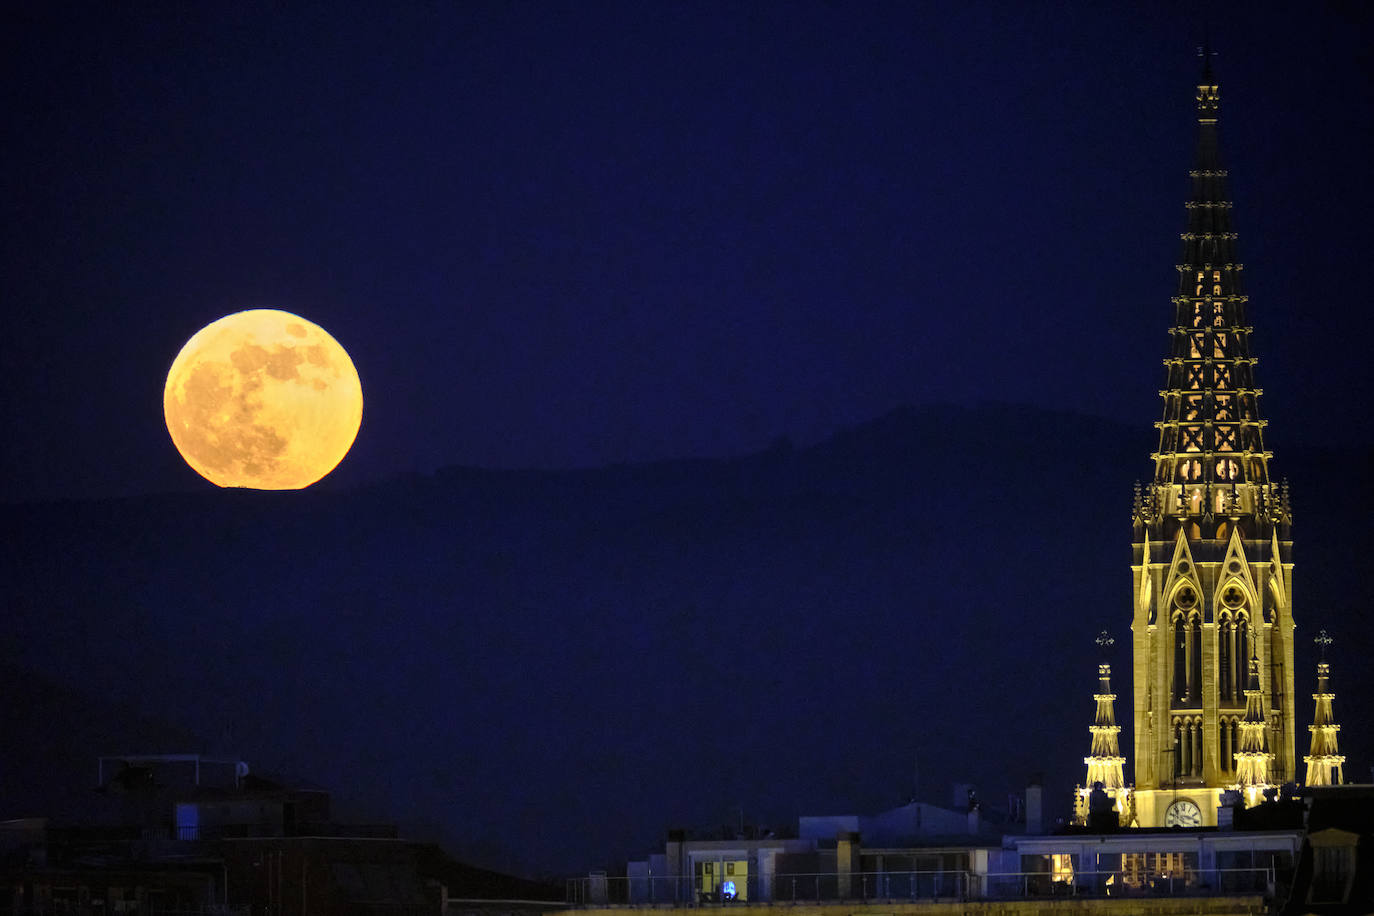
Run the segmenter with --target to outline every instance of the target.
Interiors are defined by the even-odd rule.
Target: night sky
[[[5,105],[0,313],[4,503],[148,497],[171,492],[217,496],[174,452],[160,412],[165,371],[188,336],[225,313],[262,306],[293,311],[323,326],[349,350],[363,382],[365,415],[354,450],[321,487],[335,492],[446,467],[567,469],[752,454],[785,437],[803,448],[901,406],[1011,402],[1137,425],[1145,445],[1102,500],[1121,504],[1117,579],[1124,579],[1126,488],[1147,472],[1195,131],[1192,102],[1202,25],[1192,3],[484,3],[20,5],[5,12],[0,48]],[[1271,447],[1374,445],[1368,347],[1374,327],[1369,274],[1374,181],[1368,162],[1374,115],[1374,13],[1364,3],[1214,4],[1211,29],[1222,93],[1222,127]],[[567,867],[553,854],[520,860],[527,867]],[[272,503],[286,525],[296,524],[290,499]]]
[[[902,404],[1012,400],[1152,422],[1194,130],[1190,106],[1200,28],[1189,4],[1150,4],[1146,11],[1092,4],[450,4],[248,4],[82,9],[30,3],[6,15],[3,268],[4,495],[8,500],[136,494],[201,487],[170,447],[161,419],[161,383],[181,343],[210,320],[247,307],[282,307],[323,325],[352,353],[367,405],[360,438],[331,485],[450,465],[553,468],[749,452],[785,435],[802,444]],[[1272,428],[1281,439],[1319,435],[1328,422],[1354,423],[1367,441],[1368,246],[1374,186],[1366,160],[1371,121],[1370,13],[1362,3],[1268,10],[1218,4],[1214,14],[1226,149]]]

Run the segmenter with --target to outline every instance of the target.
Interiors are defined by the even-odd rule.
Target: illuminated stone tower
[[[1329,688],[1330,667],[1325,660],[1325,648],[1333,641],[1323,629],[1314,641],[1322,648],[1322,659],[1318,665],[1317,692],[1313,694],[1315,705],[1314,725],[1308,727],[1311,734],[1310,754],[1304,758],[1307,768],[1306,786],[1340,785],[1343,781],[1342,767],[1345,759],[1338,751],[1338,733],[1340,726],[1335,724],[1332,707],[1334,695]]]
[[[1219,89],[1207,62],[1197,93],[1198,140],[1173,311],[1158,451],[1152,455],[1154,477],[1135,493],[1133,520],[1133,684],[1135,795],[1138,825],[1215,824],[1219,793],[1238,782],[1236,758],[1252,679],[1265,717],[1261,725],[1272,759],[1266,778],[1277,784],[1296,779],[1290,522],[1287,485],[1272,483],[1254,377],[1241,264],[1237,262],[1226,171],[1218,151]],[[1253,677],[1247,678],[1247,660],[1255,658]]]
[[[1124,757],[1120,754],[1119,743],[1120,728],[1115,721],[1114,703],[1116,696],[1112,691],[1110,681],[1110,664],[1103,663],[1098,666],[1099,688],[1094,696],[1096,711],[1094,723],[1089,729],[1091,736],[1090,755],[1083,759],[1087,769],[1085,783],[1077,789],[1075,800],[1075,823],[1088,824],[1092,806],[1092,791],[1100,788],[1117,814],[1119,824],[1130,824],[1134,817],[1133,802],[1130,789],[1126,786],[1123,774]],[[1105,631],[1095,640],[1104,650],[1115,642]]]

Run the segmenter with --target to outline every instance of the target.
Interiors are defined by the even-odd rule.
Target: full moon
[[[256,309],[230,314],[204,327],[187,341],[172,364],[164,388],[164,416],[175,447],[194,470],[217,486],[273,490],[306,488],[330,473],[347,454],[361,425],[362,387],[353,363],[341,345],[318,325],[283,310]]]

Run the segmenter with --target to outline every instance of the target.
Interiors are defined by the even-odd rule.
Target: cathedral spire
[[[1245,691],[1246,711],[1238,726],[1239,731],[1238,746],[1235,756],[1237,779],[1236,787],[1243,791],[1247,805],[1257,804],[1261,799],[1264,789],[1271,787],[1270,765],[1275,755],[1269,750],[1263,695],[1259,680],[1259,660],[1252,654],[1249,665],[1249,674]]]
[[[1203,77],[1195,92],[1198,133],[1194,167],[1189,173],[1191,184],[1178,276],[1166,380],[1158,450],[1154,455],[1154,502],[1156,535],[1169,540],[1177,529],[1198,525],[1215,538],[1220,525],[1242,528],[1249,539],[1265,536],[1278,498],[1271,485],[1258,401],[1261,391],[1255,386],[1242,273],[1235,249],[1236,236],[1231,223],[1232,206],[1219,143],[1220,89],[1211,72],[1210,50],[1204,49]]]
[[[1265,786],[1295,779],[1300,765],[1296,744],[1290,504],[1287,491],[1271,474],[1271,453],[1265,448],[1266,422],[1261,416],[1242,266],[1238,259],[1227,171],[1220,144],[1221,96],[1209,43],[1201,49],[1200,77],[1193,85],[1196,143],[1170,315],[1157,449],[1151,455],[1152,473],[1133,502],[1133,641],[1134,803],[1140,825],[1215,824],[1216,803],[1222,792],[1238,783],[1254,787],[1252,804]]]
[[[1325,648],[1334,641],[1323,629],[1313,641],[1321,648],[1322,658],[1318,665],[1317,692],[1313,694],[1315,705],[1314,724],[1308,728],[1311,733],[1311,745],[1310,754],[1304,758],[1307,765],[1307,786],[1338,785],[1343,782],[1342,766],[1345,759],[1338,751],[1337,733],[1341,727],[1334,722],[1332,707],[1334,695],[1329,688],[1330,667],[1325,658]]]

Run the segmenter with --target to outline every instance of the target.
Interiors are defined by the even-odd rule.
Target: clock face
[[[1201,812],[1197,805],[1187,800],[1179,800],[1170,805],[1166,812],[1165,821],[1165,826],[1196,827],[1201,825]]]

